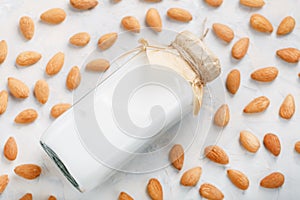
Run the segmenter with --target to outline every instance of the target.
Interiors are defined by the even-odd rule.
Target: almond
[[[248,50],[249,46],[249,38],[245,38],[247,37],[243,38],[242,38],[239,40],[233,45],[231,53],[232,53],[232,57],[236,59],[242,59],[246,54]]]
[[[283,49],[277,50],[276,54],[283,60],[289,63],[295,63],[299,62],[300,58],[300,50],[295,48],[285,48]]]
[[[163,191],[162,187],[160,183],[157,179],[153,178],[151,179],[150,179],[147,186],[147,190],[149,197],[153,200],[163,200]]]
[[[289,96],[288,94],[281,105],[279,112],[279,114],[282,118],[287,119],[291,119],[295,112],[295,103],[294,98],[290,93]]]
[[[30,66],[36,63],[41,59],[42,55],[40,53],[32,51],[27,51],[20,53],[16,59],[16,64],[18,64],[20,66]]]
[[[225,165],[229,163],[229,159],[228,156],[224,150],[220,147],[216,145],[212,145],[207,147],[206,147],[204,151],[206,157],[212,161],[216,163]]]
[[[22,164],[24,165],[20,165],[15,168],[14,171],[17,175],[26,179],[27,179],[31,180],[36,178],[39,177],[42,171],[41,167],[35,164]]]
[[[153,29],[153,30],[157,32],[161,32],[162,30],[162,22],[161,17],[157,9],[153,8],[151,8],[147,11],[146,16],[146,21],[147,25]]]
[[[167,16],[172,19],[177,21],[184,22],[188,22],[192,20],[193,18],[193,17],[190,12],[184,9],[180,8],[170,8],[167,12]]]
[[[14,121],[16,122],[14,123],[25,124],[31,123],[33,122],[37,119],[38,115],[38,113],[33,109],[27,109],[19,113],[16,117]]]
[[[127,16],[122,19],[121,23],[124,29],[135,33],[139,33],[140,31],[140,24],[137,18],[136,18],[132,16]]]
[[[223,105],[219,107],[219,108],[216,112],[214,116],[214,124],[220,127],[224,127],[229,123],[230,117],[230,113],[229,108],[227,104],[223,104]]]
[[[214,185],[207,183],[203,183],[205,184],[202,184],[199,190],[200,195],[204,198],[212,200],[222,200],[224,197],[223,193],[216,187]]]
[[[240,4],[241,4],[248,7],[255,8],[260,8],[264,6],[265,4],[266,3],[262,0],[240,0]]]
[[[74,34],[69,40],[69,41],[72,45],[81,47],[85,46],[89,43],[90,39],[90,34],[86,32],[81,32]]]
[[[249,181],[246,175],[241,172],[240,171],[231,169],[232,170],[227,170],[227,174],[232,183],[238,188],[242,190],[247,190],[249,186]]]
[[[36,98],[41,104],[45,104],[48,100],[49,96],[49,88],[48,83],[44,80],[38,80],[35,85],[34,89],[34,93]]]
[[[16,159],[18,153],[18,149],[16,141],[13,137],[9,137],[9,138],[5,144],[4,149],[4,155],[8,160],[13,161]]]
[[[243,111],[246,113],[257,113],[262,112],[266,110],[270,104],[270,100],[266,97],[265,96],[261,96],[261,97],[256,98],[249,103],[244,109]]]
[[[241,131],[240,133],[240,137],[239,139],[242,146],[248,151],[252,153],[256,153],[259,150],[260,146],[260,142],[259,140],[255,135],[248,131]]]
[[[14,97],[19,98],[27,98],[29,95],[29,89],[27,85],[21,81],[17,79],[10,77],[8,79],[8,87],[10,91],[10,92]]]
[[[273,27],[269,20],[267,19],[263,16],[259,14],[253,14],[250,19],[250,24],[254,30],[255,29],[257,31],[267,33],[272,33],[273,31]]]
[[[109,61],[108,61],[104,59],[95,59],[97,60],[90,61],[86,66],[86,70],[101,72],[103,72],[107,70],[110,66],[110,65]]]
[[[223,0],[205,0],[208,5],[215,7],[219,7],[223,2]]]
[[[51,58],[47,64],[46,69],[46,73],[50,76],[57,74],[62,68],[64,64],[64,61],[65,57],[64,53],[60,52],[57,53]]]
[[[8,103],[8,92],[4,90],[0,92],[0,115],[4,113],[6,111]]]
[[[49,196],[48,200],[56,200],[58,199],[54,196],[53,195]]]
[[[26,193],[26,194],[22,196],[19,200],[32,200],[32,194],[30,193]]]
[[[1,175],[0,178],[0,194],[2,194],[5,190],[9,182],[9,178],[8,175]]]
[[[81,10],[88,10],[93,8],[97,6],[98,5],[98,1],[96,0],[70,0],[70,4],[75,8]]]
[[[144,0],[145,2],[154,3],[161,2],[163,0]]]
[[[254,71],[251,75],[251,78],[254,80],[262,82],[270,82],[274,80],[275,80],[278,75],[278,69],[275,67],[265,67],[267,68],[262,68]]]
[[[295,143],[295,147],[294,147],[296,152],[299,153],[300,153],[300,141],[299,141]]]
[[[98,46],[101,50],[105,50],[111,47],[116,41],[118,37],[118,34],[114,32],[110,33],[108,33],[100,37],[98,41]]]
[[[184,186],[191,186],[189,187],[195,186],[198,182],[202,173],[202,168],[200,167],[196,167],[194,168],[193,168],[187,171],[182,175],[180,183]]]
[[[51,9],[50,9],[41,14],[40,19],[44,22],[51,24],[57,24],[61,23],[65,20],[66,16],[66,12],[63,9],[59,8],[53,8]]]
[[[2,64],[5,60],[7,56],[8,50],[7,44],[5,40],[1,40],[0,43],[0,64]]]
[[[20,18],[19,23],[20,30],[23,35],[27,40],[31,40],[34,35],[35,30],[35,26],[33,21],[30,17],[26,16],[24,16]]]
[[[66,81],[66,85],[69,90],[73,90],[76,89],[79,85],[81,81],[81,75],[80,70],[77,66],[73,66],[75,67],[72,67],[68,74]]]
[[[274,134],[270,133],[269,133],[265,135],[264,138],[263,142],[265,147],[275,156],[278,156],[280,154],[281,150],[281,146],[279,138]]]
[[[131,196],[124,192],[121,192],[119,195],[118,200],[134,200]]]
[[[290,16],[288,16],[284,18],[281,22],[277,30],[277,35],[285,35],[293,31],[295,27],[295,25],[296,23],[294,18]]]
[[[226,25],[218,23],[214,23],[212,27],[213,29],[213,30],[218,37],[219,38],[228,43],[231,42],[234,37],[234,33],[232,29]]]
[[[63,103],[59,104],[56,104],[56,105],[52,107],[51,111],[51,115],[53,118],[57,118],[61,115],[71,107],[71,104]]]
[[[240,78],[241,79],[240,71],[236,69],[235,69],[231,71],[230,72],[227,76],[226,83],[226,87],[228,91],[232,94],[236,94],[236,93],[238,90],[240,86],[240,80],[241,82]]]
[[[281,187],[284,183],[285,179],[283,174],[279,172],[274,172],[270,174],[262,179],[260,183],[260,186],[265,188],[269,188],[271,189]]]
[[[172,164],[177,170],[181,170],[183,166],[184,160],[184,150],[182,146],[179,144],[177,144],[173,146],[169,153],[169,159]]]

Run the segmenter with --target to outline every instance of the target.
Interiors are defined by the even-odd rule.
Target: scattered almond
[[[0,92],[0,115],[4,113],[6,111],[8,103],[8,92],[4,90]]]
[[[8,79],[8,87],[10,91],[10,92],[14,97],[19,98],[27,98],[29,95],[29,89],[27,85],[21,81],[17,79],[10,77]]]
[[[29,66],[30,66],[36,63],[41,59],[42,55],[40,53],[32,51],[26,51],[21,53],[20,53],[16,59],[16,64],[20,65],[18,66],[24,66],[22,67]]]
[[[220,127],[224,127],[229,123],[230,117],[230,113],[229,108],[227,104],[223,104],[223,105],[219,107],[219,108],[216,112],[214,116],[214,124]]]
[[[59,104],[56,104],[56,105],[52,107],[51,111],[51,115],[53,118],[57,118],[61,115],[71,107],[71,104],[63,103]]]
[[[88,10],[93,8],[97,6],[98,5],[98,1],[96,0],[70,0],[70,4],[75,8],[81,10]]]
[[[214,23],[212,27],[213,29],[213,30],[218,37],[219,38],[228,43],[231,42],[234,37],[234,33],[232,29],[226,25],[218,23]]]
[[[48,200],[56,200],[58,199],[54,196],[53,195],[49,196]]]
[[[22,124],[26,124],[34,122],[37,118],[38,117],[38,113],[33,109],[27,109],[19,113],[16,117],[14,121],[16,122],[14,123]]]
[[[288,16],[284,18],[281,22],[277,30],[277,35],[285,35],[293,31],[295,27],[295,25],[296,23],[294,18],[290,16]]]
[[[36,178],[39,177],[42,171],[41,167],[37,165],[33,164],[22,164],[24,165],[20,165],[15,168],[14,171],[17,175],[26,179],[27,179],[31,180]]]
[[[279,172],[274,172],[272,173],[261,180],[260,185],[261,187],[268,188],[272,189],[275,188],[281,187],[284,183],[285,179],[283,174]]]
[[[295,48],[285,48],[283,49],[277,50],[276,52],[277,56],[278,56],[283,60],[289,63],[298,63],[300,59],[300,50]]]
[[[24,16],[20,18],[19,23],[20,30],[23,35],[27,40],[31,40],[34,35],[35,30],[35,26],[33,21],[30,17],[26,16]]]
[[[263,16],[259,14],[253,14],[250,19],[250,24],[252,27],[254,29],[260,32],[268,33],[272,33],[273,31],[273,27],[269,20],[267,19]]]
[[[8,160],[13,161],[16,159],[18,153],[18,149],[16,141],[14,138],[15,137],[9,137],[9,138],[5,144],[3,152],[4,152],[4,155]]]
[[[223,2],[223,0],[205,0],[208,5],[215,7],[219,7]]]
[[[64,64],[64,61],[65,57],[64,53],[60,52],[57,53],[51,58],[47,64],[46,69],[46,73],[50,76],[57,74],[62,68]]]
[[[251,75],[251,78],[254,80],[262,82],[270,82],[274,80],[275,80],[278,75],[278,69],[275,67],[265,67],[267,68],[262,68],[254,71]]]
[[[184,9],[180,8],[170,8],[167,12],[167,16],[172,19],[177,21],[184,22],[188,22],[192,20],[193,18],[193,17],[190,12]]]
[[[235,69],[231,71],[230,72],[227,76],[226,83],[226,87],[228,91],[232,94],[236,94],[236,93],[238,90],[240,86],[240,80],[241,82],[240,78],[241,79],[240,71],[236,69]]]
[[[184,160],[184,150],[182,146],[179,144],[177,144],[173,146],[169,153],[169,159],[172,164],[177,170],[181,170],[183,166]]]
[[[247,190],[249,186],[249,181],[246,175],[241,172],[237,170],[229,169],[231,170],[227,170],[227,174],[232,183],[238,188],[242,190]]]
[[[239,139],[242,146],[248,151],[252,153],[256,153],[259,150],[260,146],[260,142],[259,140],[255,135],[248,131],[241,131],[240,133],[240,137]]]
[[[27,193],[18,200],[32,200],[32,194],[31,193]]]
[[[127,16],[122,19],[121,23],[124,29],[135,33],[139,33],[140,31],[140,24],[137,18],[136,18],[132,16]]]
[[[134,200],[130,195],[124,192],[121,192],[119,195],[118,200]]]
[[[5,40],[1,40],[0,43],[0,64],[2,64],[5,60],[7,56],[8,52],[8,49],[7,44]]]
[[[69,72],[68,77],[67,75],[66,85],[69,90],[73,90],[77,88],[79,85],[81,81],[81,76],[80,69],[76,66],[74,66],[74,68],[73,66]]]
[[[69,40],[69,41],[72,45],[81,47],[85,46],[89,43],[90,39],[90,34],[86,32],[81,32],[74,34]]]
[[[38,80],[35,85],[34,89],[34,93],[36,98],[41,104],[45,104],[48,100],[49,94],[49,88],[48,83],[44,80]]]
[[[263,142],[265,147],[275,156],[278,156],[280,154],[281,150],[281,146],[279,138],[274,134],[270,133],[269,133],[265,135],[264,138]]]
[[[147,25],[153,29],[153,30],[157,32],[161,32],[162,30],[162,22],[161,17],[157,9],[153,8],[151,8],[147,11],[146,16],[146,21]]]
[[[103,72],[107,70],[110,66],[110,65],[109,61],[108,61],[104,59],[95,59],[97,60],[90,61],[86,66],[86,70],[101,72]]]
[[[298,153],[300,153],[300,141],[299,141],[295,143],[295,151]]]
[[[110,33],[108,33],[100,37],[98,41],[98,46],[101,50],[105,50],[109,48],[115,43],[118,38],[118,34],[114,32]]]
[[[287,119],[291,119],[295,112],[295,103],[294,98],[290,93],[289,96],[288,94],[281,105],[279,112],[279,114],[282,118]]]
[[[241,4],[248,7],[255,8],[260,8],[264,6],[265,4],[264,0],[240,0],[240,4]]]
[[[153,178],[151,179],[150,179],[147,186],[147,190],[149,197],[153,200],[163,200],[163,190],[161,185],[159,181],[160,180],[158,180],[154,178]]]
[[[249,46],[249,38],[245,38],[247,37],[243,38],[242,38],[239,40],[233,45],[231,53],[232,53],[232,57],[236,59],[242,59],[246,54],[248,50]]]
[[[243,111],[246,113],[257,113],[262,112],[266,110],[270,104],[270,100],[266,97],[265,96],[261,96],[261,97],[256,98],[249,103],[244,109]]]
[[[57,24],[61,23],[65,20],[66,16],[66,12],[63,9],[59,8],[53,8],[51,9],[50,9],[41,14],[40,19],[44,22],[51,24]]]
[[[212,200],[220,200],[224,199],[224,195],[223,194],[218,188],[213,185],[208,183],[203,183],[205,184],[202,184],[199,190],[200,195],[204,198]]]
[[[0,178],[0,194],[2,194],[5,190],[9,182],[9,178],[8,175],[1,175]]]
[[[229,163],[229,160],[228,156],[224,150],[220,147],[216,145],[212,145],[207,147],[206,147],[204,151],[206,157],[212,161],[217,163],[225,165]]]
[[[196,167],[194,168],[193,168],[187,171],[182,175],[180,183],[184,186],[188,186],[192,187],[196,185],[198,182],[202,173],[202,168],[200,167]]]

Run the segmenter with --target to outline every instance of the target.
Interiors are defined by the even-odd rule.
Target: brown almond
[[[294,147],[296,152],[299,153],[300,153],[300,141],[299,141],[295,143],[295,147]]]
[[[227,104],[223,104],[223,105],[219,107],[219,108],[216,112],[214,116],[214,124],[220,127],[224,127],[229,123],[230,117],[230,113],[229,108]]]
[[[247,190],[249,186],[249,180],[245,174],[237,170],[229,169],[231,170],[227,170],[227,174],[232,183],[238,188],[242,190]]]
[[[101,50],[105,50],[111,47],[116,41],[118,37],[118,34],[114,32],[110,33],[108,33],[100,37],[98,41],[98,46]]]
[[[5,190],[9,182],[9,178],[8,175],[4,174],[6,175],[1,175],[0,178],[0,194],[2,194]]]
[[[205,0],[208,5],[215,7],[219,7],[223,2],[223,0]]]
[[[240,137],[239,139],[242,146],[248,151],[252,153],[256,153],[259,150],[260,146],[260,142],[259,140],[255,135],[248,131],[241,131],[240,133]]]
[[[68,74],[66,81],[66,85],[69,90],[73,90],[77,88],[80,84],[81,80],[81,75],[80,70],[77,66],[73,66],[75,67],[72,67]]]
[[[20,53],[16,59],[16,64],[23,67],[28,66],[30,66],[36,63],[41,59],[42,55],[40,53],[32,51],[27,51]]]
[[[296,23],[294,18],[290,16],[288,16],[284,18],[281,22],[277,30],[277,35],[285,35],[293,31],[295,27],[295,25]]]
[[[87,10],[92,9],[98,5],[98,1],[96,0],[70,0],[70,4],[75,8],[81,10]]]
[[[214,23],[212,27],[213,29],[213,30],[217,36],[219,38],[224,41],[228,43],[231,42],[234,37],[234,33],[232,29],[226,25],[218,23]]]
[[[22,124],[26,124],[34,122],[37,118],[38,117],[38,113],[33,109],[27,109],[19,113],[16,117],[14,121],[16,122],[14,123]]]
[[[64,53],[60,52],[57,53],[51,58],[47,64],[46,69],[46,73],[50,76],[54,75],[58,73],[59,73],[62,68],[64,64],[64,61],[65,57]]]
[[[281,105],[279,112],[279,114],[282,118],[287,119],[291,119],[295,112],[295,103],[294,98],[290,93],[289,96],[288,94]]]
[[[224,150],[220,147],[216,145],[212,145],[207,147],[206,147],[204,151],[206,157],[212,161],[219,164],[225,165],[229,163],[229,159],[228,156]]]
[[[278,57],[279,57],[283,60],[289,63],[298,63],[300,59],[300,50],[295,48],[285,48],[283,49],[277,50],[276,53]]]
[[[57,118],[61,115],[71,107],[71,104],[63,103],[59,104],[57,104],[52,107],[51,111],[51,115],[53,118]]]
[[[49,200],[57,200],[57,198],[55,196],[51,195],[50,195],[48,199]]]
[[[278,69],[275,67],[267,67],[263,68],[256,70],[255,71],[251,73],[251,78],[254,80],[262,82],[270,82],[274,80],[275,80],[278,75]]]
[[[281,150],[281,146],[279,138],[275,135],[275,134],[269,133],[265,135],[263,141],[264,145],[268,151],[269,150],[274,156],[278,156],[280,154]]]
[[[124,29],[130,31],[134,33],[139,33],[140,31],[140,24],[138,20],[138,19],[132,16],[127,16],[122,19],[121,23]]]
[[[38,80],[35,85],[34,89],[34,93],[36,98],[41,104],[45,104],[48,100],[49,96],[49,88],[48,83],[44,80]]]
[[[179,144],[175,144],[172,148],[169,153],[169,159],[172,164],[177,170],[181,170],[183,166],[184,160],[184,150],[182,146],[182,145]]]
[[[240,0],[240,4],[241,4],[248,7],[253,8],[260,8],[264,6],[265,4],[264,0]]]
[[[146,21],[147,25],[153,29],[153,30],[157,32],[161,32],[162,30],[162,22],[161,17],[157,9],[153,8],[151,8],[147,11],[146,16]]]
[[[36,178],[39,177],[42,171],[42,168],[39,166],[35,164],[22,164],[24,165],[20,165],[15,168],[14,171],[17,175],[26,179],[31,180]]]
[[[200,195],[204,198],[212,200],[220,200],[224,199],[224,195],[223,194],[218,188],[213,185],[208,183],[203,183],[205,184],[202,184],[199,190]]]
[[[9,137],[9,138],[5,144],[3,152],[4,152],[4,155],[8,160],[13,161],[16,159],[18,153],[18,149],[16,141],[14,137]]]
[[[0,92],[0,115],[4,113],[6,111],[8,103],[8,92],[4,90]]]
[[[267,33],[272,33],[273,31],[273,27],[269,20],[263,16],[259,14],[253,14],[250,19],[250,23],[251,27],[257,31]]]
[[[159,181],[160,180],[158,180],[154,178],[153,178],[151,179],[150,179],[147,186],[147,190],[149,197],[153,200],[163,200],[163,190],[161,185]]]
[[[19,200],[32,200],[32,194],[30,193],[26,193],[26,194],[22,196]]]
[[[232,57],[236,59],[242,59],[246,54],[248,50],[249,46],[249,38],[245,38],[247,37],[243,38],[242,38],[239,40],[233,45],[231,53],[232,53]]]
[[[96,59],[94,60],[89,62],[86,66],[86,70],[92,71],[103,72],[107,70],[110,66],[110,62],[104,59]]]
[[[190,169],[185,172],[182,176],[180,181],[181,185],[186,186],[192,187],[196,185],[200,179],[200,177],[202,173],[202,168],[200,167],[197,167]]]
[[[192,20],[193,18],[192,14],[188,11],[184,9],[180,8],[170,8],[167,12],[167,16],[172,19],[177,21],[184,22],[188,22]]]
[[[257,113],[262,112],[266,110],[270,104],[270,100],[266,97],[265,96],[261,96],[261,97],[256,98],[249,103],[244,109],[243,111],[246,113]]]
[[[27,85],[21,81],[17,79],[10,77],[8,79],[8,87],[10,91],[10,92],[14,97],[19,98],[27,98],[29,95],[29,89]]]
[[[7,44],[5,40],[1,40],[0,43],[0,64],[2,64],[5,60],[7,56],[8,52],[8,49]]]
[[[228,91],[232,94],[236,94],[240,86],[241,78],[240,71],[236,69],[235,69],[231,71],[230,72],[227,76],[226,83],[226,87]]]
[[[130,195],[124,192],[121,192],[119,195],[118,200],[134,200]]]
[[[23,35],[27,40],[31,40],[34,35],[35,30],[35,26],[33,21],[30,17],[26,16],[24,16],[20,18],[19,23],[20,30]]]
[[[51,9],[50,9],[41,14],[40,19],[44,22],[51,24],[57,24],[61,23],[65,20],[66,16],[66,12],[63,9],[59,8],[53,8]]]
[[[278,172],[274,172],[265,177],[261,180],[260,185],[261,187],[268,188],[272,189],[280,187],[284,184],[285,180],[284,175],[282,173]]]
[[[69,40],[69,41],[72,45],[82,47],[87,45],[90,41],[90,34],[86,32],[81,32],[74,34]]]

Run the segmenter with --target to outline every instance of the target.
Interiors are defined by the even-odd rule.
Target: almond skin
[[[192,20],[193,18],[193,17],[190,12],[184,9],[180,8],[170,8],[167,12],[167,16],[172,19],[177,21],[184,22],[188,22]]]
[[[40,53],[32,51],[26,51],[21,53],[20,53],[16,59],[16,64],[23,67],[30,66],[36,63],[41,59],[42,55]]]
[[[18,149],[16,141],[13,137],[9,137],[9,138],[5,144],[4,149],[4,155],[8,160],[13,161],[16,159],[18,153]]]
[[[172,148],[169,153],[169,159],[172,164],[177,170],[181,170],[183,166],[184,162],[184,151],[183,147],[179,144],[175,144]]]
[[[1,175],[0,178],[0,194],[2,194],[5,190],[9,182],[9,178],[8,175],[4,174],[6,175]]]
[[[21,81],[17,79],[10,77],[8,79],[8,87],[10,91],[11,94],[16,98],[23,98],[23,99],[28,97],[29,95],[29,89],[27,85]]]
[[[146,16],[146,21],[147,25],[153,29],[153,30],[157,32],[161,32],[162,30],[162,22],[161,17],[157,9],[153,8],[151,8],[147,11]]]
[[[0,64],[2,64],[5,60],[7,56],[8,52],[8,49],[7,44],[5,40],[1,40],[0,43]]]
[[[71,104],[63,103],[59,104],[57,104],[52,107],[51,111],[51,115],[53,118],[57,118],[61,115],[71,107]]]
[[[35,164],[25,164],[17,166],[14,170],[14,172],[19,176],[29,180],[32,180],[40,176],[41,172],[42,172],[42,168],[39,166]]]
[[[34,35],[35,30],[35,26],[33,21],[30,17],[26,16],[24,16],[20,18],[19,23],[20,30],[23,35],[27,40],[31,40]]]
[[[257,31],[265,33],[272,33],[273,31],[273,27],[269,20],[267,19],[263,16],[259,14],[253,14],[250,19],[250,23],[251,27]]]
[[[58,24],[62,23],[65,19],[66,18],[66,14],[64,10],[60,8],[53,8],[51,9],[50,9],[41,14],[40,19],[44,22],[51,24]]]
[[[229,169],[231,170],[227,170],[227,174],[232,183],[238,188],[242,190],[247,190],[249,186],[249,180],[246,175],[241,172],[237,170]]]
[[[101,50],[105,50],[111,47],[115,43],[118,38],[118,34],[114,32],[110,33],[108,33],[100,37],[98,41],[98,46]]]
[[[266,3],[262,0],[240,0],[240,4],[251,8],[260,8],[264,6],[265,4]]]
[[[285,48],[283,49],[277,50],[276,53],[278,57],[279,57],[283,60],[289,63],[298,63],[300,59],[300,50],[295,48]]]
[[[70,0],[70,3],[72,6],[73,7],[80,10],[87,10],[92,9],[98,5],[98,1],[96,0]]]
[[[163,200],[163,190],[161,185],[159,181],[160,180],[158,180],[154,178],[153,178],[151,179],[150,179],[147,186],[147,190],[149,197],[153,200]]]
[[[30,193],[26,193],[26,194],[22,196],[19,200],[32,200],[32,194]]]
[[[263,142],[265,147],[275,156],[278,156],[280,154],[281,150],[281,146],[279,138],[274,134],[270,133],[269,133],[265,135],[264,138]]]
[[[110,66],[110,65],[109,61],[108,61],[104,59],[95,59],[97,60],[90,61],[86,66],[86,70],[92,71],[103,72],[107,70]]]
[[[139,33],[140,31],[140,24],[138,20],[138,19],[132,16],[127,16],[122,19],[121,23],[124,29],[130,31],[134,33]]]
[[[241,131],[240,133],[240,137],[239,139],[242,146],[248,151],[252,153],[256,153],[259,150],[260,146],[260,142],[259,140],[255,135],[248,131]]]
[[[290,93],[289,96],[288,94],[281,105],[279,112],[280,117],[284,118],[285,119],[291,119],[295,112],[295,103],[294,98]]]
[[[218,188],[213,185],[208,183],[203,183],[205,184],[202,184],[199,190],[200,195],[204,198],[212,200],[220,200],[224,199],[224,195],[223,194]]]
[[[69,90],[73,90],[77,88],[79,85],[81,81],[81,75],[80,70],[77,66],[73,66],[75,67],[72,67],[67,77],[66,84],[66,85]]]
[[[268,188],[272,189],[280,187],[284,184],[285,179],[283,174],[279,172],[274,172],[265,177],[261,180],[260,185],[261,187]]]
[[[182,175],[180,183],[182,184],[180,185],[192,187],[196,185],[200,179],[200,177],[202,173],[202,168],[200,167],[196,167],[194,168],[193,168],[187,171]]]
[[[219,108],[216,112],[214,116],[214,124],[220,127],[224,127],[229,123],[230,117],[230,113],[229,108],[227,104],[223,104],[223,105],[219,107]]]
[[[124,192],[121,192],[119,195],[118,200],[134,200],[131,196]]]
[[[44,80],[38,80],[35,85],[34,89],[34,93],[36,98],[41,104],[45,104],[48,100],[49,96],[49,88],[48,83]]]
[[[215,7],[219,7],[223,2],[223,0],[205,0],[208,5]]]
[[[4,90],[0,92],[0,115],[4,113],[6,111],[8,103],[8,92]]]
[[[219,164],[225,165],[229,163],[229,159],[228,156],[224,150],[220,147],[216,145],[212,145],[207,147],[206,147],[204,151],[206,157],[212,161]]]
[[[270,100],[266,97],[265,96],[261,96],[261,97],[256,98],[249,103],[244,109],[244,113],[257,113],[262,112],[266,110],[270,104]]]
[[[226,83],[226,87],[229,92],[234,95],[235,94],[236,94],[240,86],[241,77],[240,72],[239,70],[235,69],[231,71],[230,72],[227,76]]]
[[[38,117],[38,113],[33,109],[27,109],[19,113],[16,117],[14,121],[16,122],[14,123],[23,124],[28,124],[34,122],[37,118]]]
[[[228,43],[232,41],[234,37],[234,33],[232,29],[226,25],[218,23],[214,23],[212,27],[213,29],[213,30],[218,37],[219,38],[224,41]]]
[[[249,38],[245,38],[247,37],[243,38],[242,38],[239,40],[233,45],[231,53],[232,53],[232,57],[239,60],[240,59],[242,59],[246,54],[248,50],[249,46]]]
[[[267,68],[262,68],[254,71],[251,75],[251,78],[254,80],[262,82],[270,82],[276,79],[277,77],[279,72],[277,68],[275,67],[265,67]]]
[[[300,154],[300,141],[299,141],[295,143],[295,147],[294,147],[296,152]]]
[[[69,40],[70,43],[75,46],[82,47],[87,45],[90,41],[90,34],[86,32],[81,32],[74,34]]]
[[[60,52],[57,53],[51,58],[47,64],[46,69],[46,73],[50,76],[52,76],[58,73],[59,73],[62,68],[64,64],[64,61],[65,57],[64,53]]]
[[[53,195],[49,196],[48,200],[56,200],[58,199],[54,196]]]
[[[294,18],[290,16],[288,16],[284,18],[281,22],[277,30],[277,35],[285,35],[293,31],[295,27],[295,25],[296,23]]]

